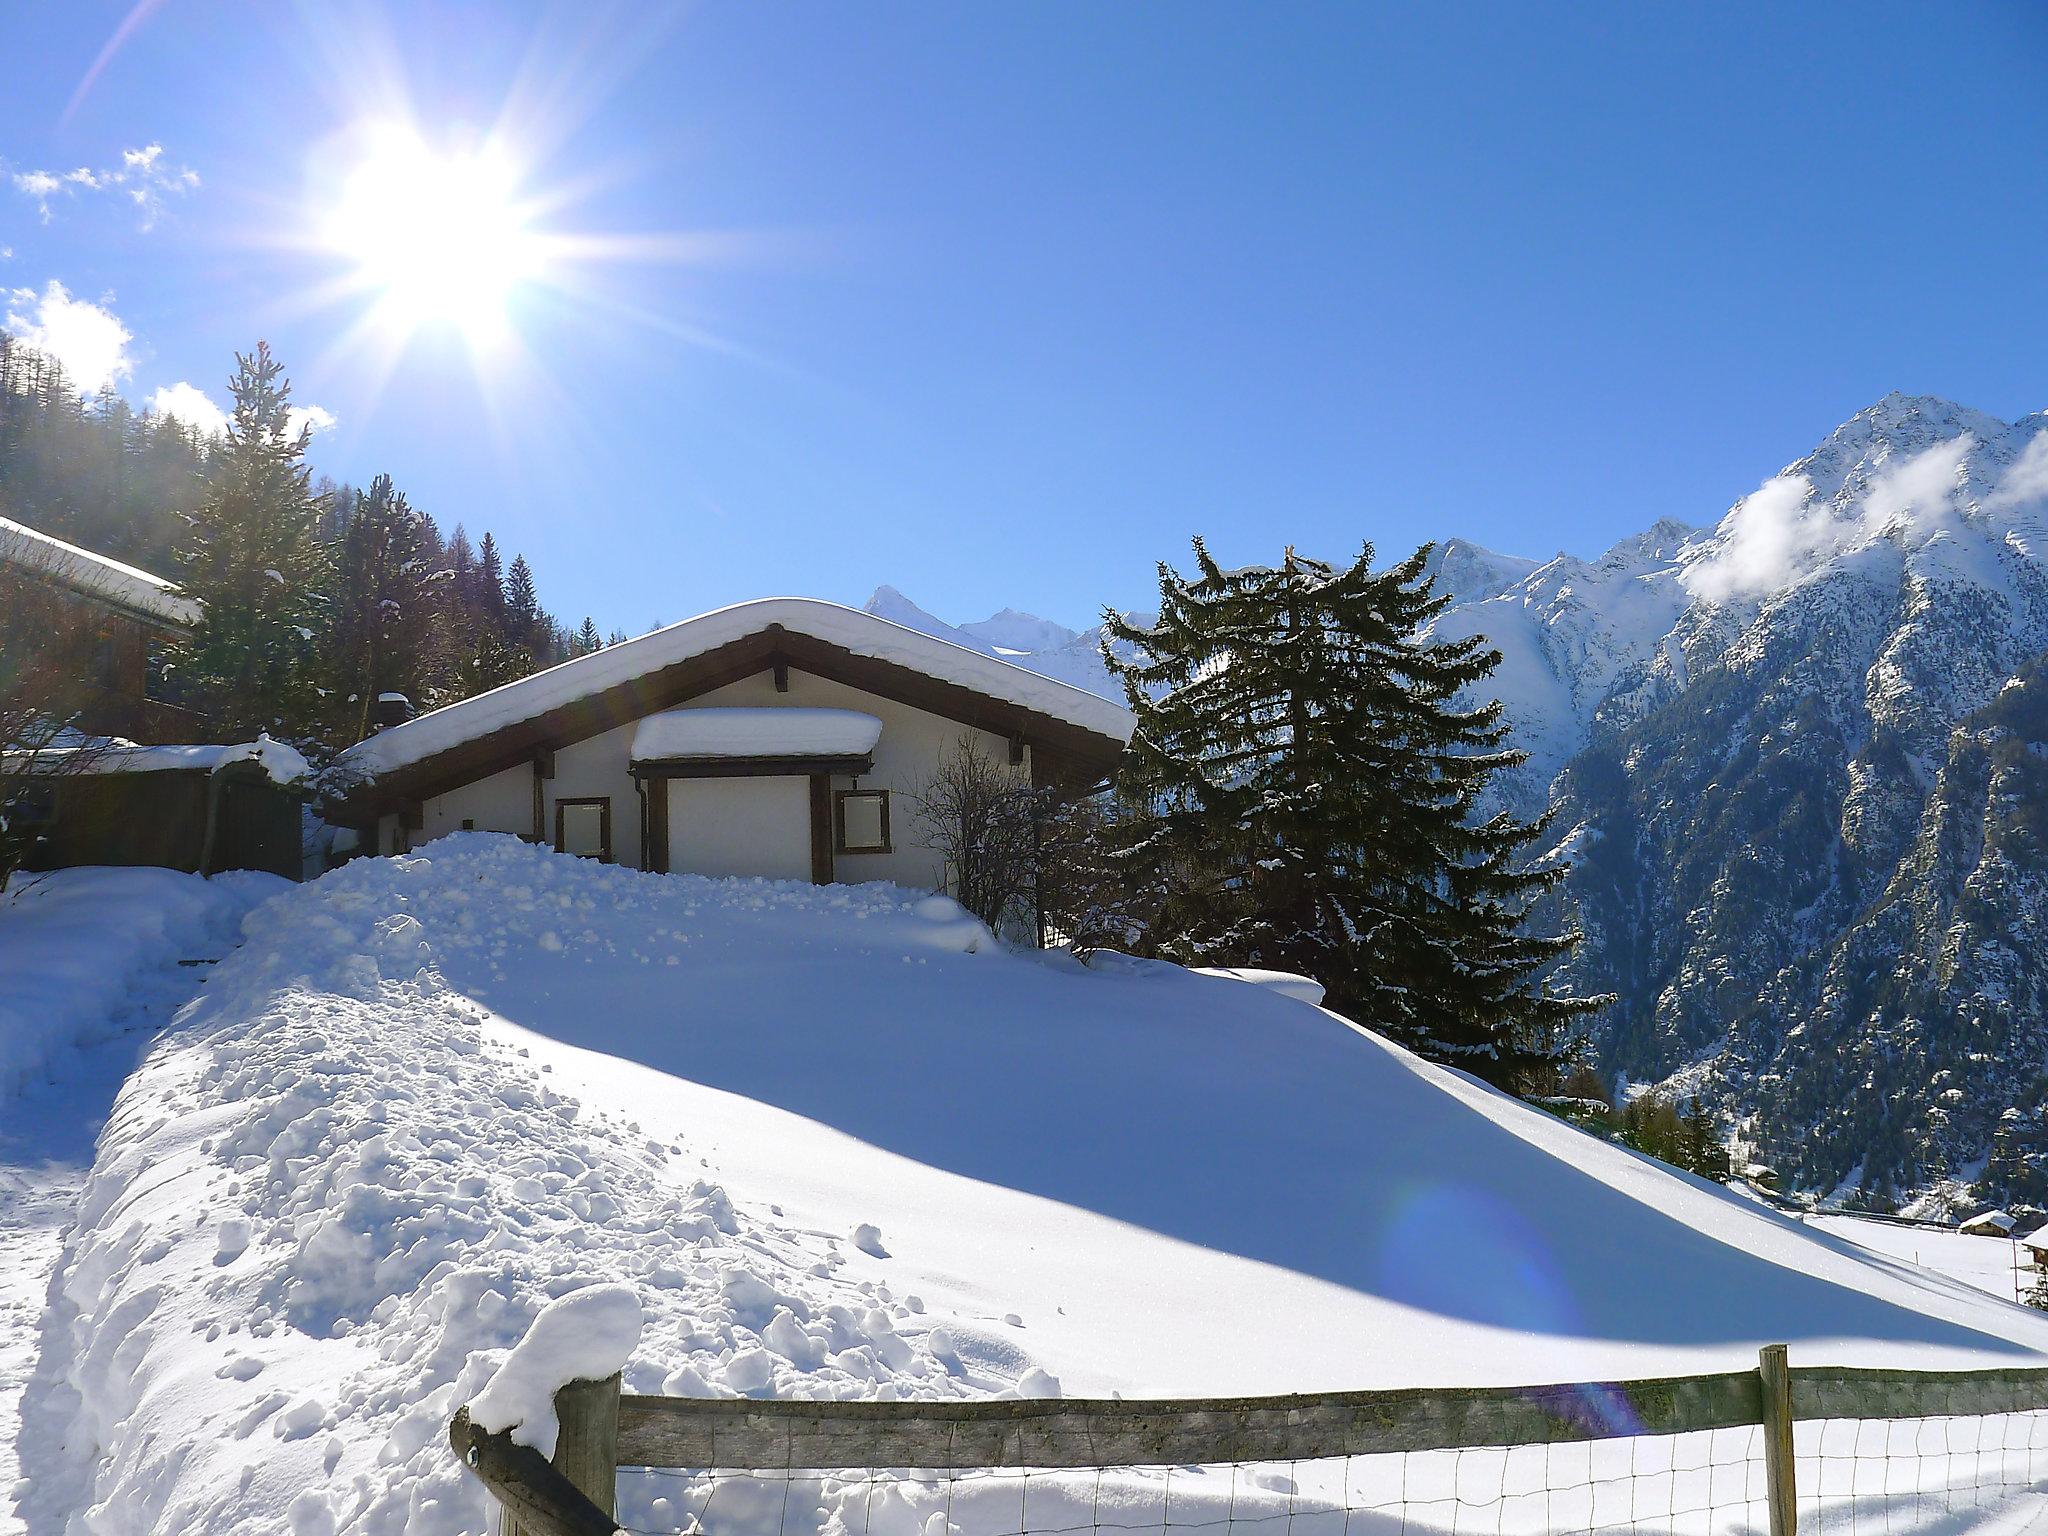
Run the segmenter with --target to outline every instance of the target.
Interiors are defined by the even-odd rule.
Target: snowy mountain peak
[[[1455,602],[1475,601],[1491,595],[1525,577],[1539,566],[1539,562],[1526,557],[1501,554],[1459,537],[1454,537],[1440,543],[1433,553],[1428,568],[1439,592],[1449,596]]]
[[[1780,471],[1780,478],[1805,476],[1819,499],[1835,501],[1863,494],[1874,476],[1882,470],[1942,444],[1968,436],[1981,445],[2003,437],[2010,429],[2010,423],[1940,397],[1908,395],[1895,391],[1844,421],[1809,454]]]
[[[1008,607],[980,622],[953,626],[924,610],[895,587],[886,584],[878,587],[865,606],[866,612],[978,652],[993,656],[1100,696],[1123,702],[1122,689],[1110,679],[1099,654],[1099,631],[1074,629]]]

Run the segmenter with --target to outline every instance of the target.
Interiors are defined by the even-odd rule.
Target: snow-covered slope
[[[38,1533],[480,1531],[483,1500],[446,1451],[442,1430],[548,1298],[596,1280],[631,1283],[650,1320],[626,1377],[631,1391],[843,1396],[1276,1391],[1367,1385],[1587,1379],[1745,1366],[1762,1340],[1788,1340],[1807,1362],[1985,1365],[2048,1353],[2048,1318],[1891,1263],[1572,1129],[1264,986],[1106,957],[1098,966],[1002,951],[950,902],[884,887],[826,888],[643,875],[472,833],[406,859],[360,861],[272,901],[128,1087],[108,1127],[57,1286],[25,1448],[22,1511]]]

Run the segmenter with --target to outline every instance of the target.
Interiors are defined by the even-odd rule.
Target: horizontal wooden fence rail
[[[1485,1388],[1403,1389],[1249,1398],[1157,1400],[983,1400],[880,1402],[677,1398],[619,1393],[617,1382],[572,1384],[557,1398],[564,1429],[553,1465],[502,1435],[484,1435],[459,1413],[449,1435],[456,1450],[505,1505],[520,1536],[591,1536],[610,1531],[617,1467],[760,1472],[900,1468],[942,1470],[1099,1468],[1263,1463],[1663,1435],[1762,1425],[1773,1536],[1793,1536],[1792,1421],[1974,1417],[2048,1409],[2048,1369],[1918,1372],[1787,1365],[1784,1346],[1770,1346],[1755,1370],[1645,1380]]]
[[[1465,1447],[1534,1444],[1756,1424],[1761,1416],[1758,1374],[1754,1370],[1713,1376],[1531,1387],[1385,1390],[1277,1397],[1154,1401],[1073,1399],[864,1402],[717,1400],[639,1396],[621,1398],[618,1459],[623,1466],[753,1469],[891,1467],[945,1470],[1188,1465],[1291,1461]]]

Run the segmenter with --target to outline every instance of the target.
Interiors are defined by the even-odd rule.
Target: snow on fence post
[[[451,1444],[504,1507],[500,1536],[593,1536],[614,1530],[621,1371],[637,1346],[644,1315],[634,1290],[626,1285],[600,1284],[573,1289],[546,1304],[482,1390],[457,1415],[450,1428]]]
[[[622,1377],[617,1373],[602,1381],[578,1380],[560,1389],[552,1399],[560,1431],[551,1464],[610,1521],[616,1512],[618,1420]],[[562,1536],[557,1523],[531,1523],[509,1507],[503,1507],[499,1536]]]
[[[1770,1536],[1796,1536],[1796,1492],[1792,1390],[1787,1345],[1775,1344],[1762,1347],[1759,1359]]]

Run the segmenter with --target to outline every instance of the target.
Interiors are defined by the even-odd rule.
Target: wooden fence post
[[[1770,1536],[1796,1536],[1796,1488],[1791,1385],[1787,1345],[1777,1344],[1762,1347],[1759,1358]]]
[[[552,1464],[608,1517],[616,1514],[618,1422],[622,1377],[616,1374],[602,1381],[576,1380],[556,1393],[554,1404],[560,1428]],[[500,1536],[553,1536],[553,1532],[539,1532],[505,1508],[500,1523]]]

